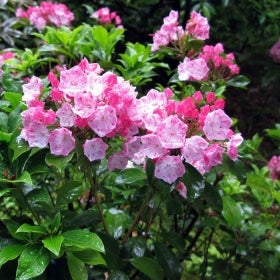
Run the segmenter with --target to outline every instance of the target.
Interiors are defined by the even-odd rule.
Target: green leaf
[[[11,260],[15,259],[21,254],[25,247],[24,245],[14,244],[7,246],[1,249],[0,254],[0,270],[2,265]]]
[[[13,237],[16,239],[21,240],[28,240],[28,235],[25,233],[20,233],[16,232],[20,225],[16,221],[12,220],[2,220],[2,221],[5,225],[8,231],[11,235]]]
[[[56,168],[60,171],[58,172],[63,172],[63,171],[67,165],[71,160],[74,154],[75,153],[70,153],[69,155],[65,157],[63,156],[58,156],[50,154],[47,154],[46,159],[45,157],[45,161],[47,164],[48,165]]]
[[[18,280],[22,280],[31,279],[36,277],[42,274],[45,270],[49,263],[49,255],[45,248],[40,246],[36,244],[32,245],[31,245],[24,249],[24,250],[21,254],[18,261],[18,265],[16,273],[16,279]]]
[[[46,229],[42,226],[36,225],[31,225],[24,223],[26,224],[22,224],[17,230],[16,233],[20,232],[24,232],[29,233],[27,232],[38,233],[44,234],[46,233]]]
[[[76,200],[82,195],[83,191],[83,189],[82,182],[78,181],[70,181],[72,182],[68,182],[57,191],[57,204],[61,205],[62,204],[67,204]]]
[[[70,272],[71,276],[73,280],[88,280],[88,275],[86,267],[84,263],[73,255],[71,252],[67,252],[67,260],[68,268]]]
[[[203,177],[196,168],[189,164],[185,164],[186,166],[186,170],[187,170],[182,178],[183,183],[184,183],[187,188],[188,192],[187,198],[189,202],[192,202],[197,198],[201,196],[204,190],[205,186],[205,181]]]
[[[239,76],[236,76],[226,82],[227,85],[230,86],[236,87],[239,88],[246,88],[246,87],[250,82],[250,81],[247,77],[242,75],[237,75]]]
[[[116,183],[119,184],[132,184],[141,181],[146,180],[146,178],[147,178],[145,173],[142,169],[136,168],[129,168],[121,171],[115,180]]]
[[[51,236],[46,238],[42,240],[42,242],[45,248],[52,252],[54,255],[59,256],[62,243],[64,239],[62,235],[57,235],[59,236]]]
[[[161,267],[154,259],[146,257],[135,257],[137,258],[130,259],[131,264],[135,267],[140,271],[149,277],[150,279],[155,280],[159,280],[163,279],[164,273],[163,275],[163,270]]]
[[[156,260],[157,258],[159,264],[165,272],[164,276],[171,280],[175,280],[180,279],[181,273],[181,267],[179,261],[174,254],[165,244],[161,243],[157,243],[155,244],[155,248]]]
[[[46,213],[52,213],[53,207],[52,199],[51,198],[48,192],[45,188],[37,188],[35,189],[34,189],[27,194],[27,199],[30,206],[34,211]]]
[[[30,174],[26,171],[24,171],[21,176],[17,179],[13,180],[9,180],[1,178],[0,177],[0,182],[7,182],[15,184],[18,183],[24,183],[29,185],[33,185],[32,180]]]
[[[274,200],[273,193],[273,189],[270,181],[264,176],[259,175],[254,173],[248,173],[247,176],[246,184],[250,187],[254,195],[259,202],[265,207],[270,207],[272,204]]]
[[[67,247],[73,247],[73,251],[78,250],[90,249],[98,251],[104,253],[104,246],[101,239],[99,238],[97,234],[85,230],[79,229],[75,229],[77,230],[70,230],[63,233],[64,241],[63,240],[63,245]]]
[[[243,211],[239,203],[238,203],[230,197],[226,196],[224,196],[222,197],[223,205],[223,209],[222,214],[227,222],[231,227],[237,227],[241,225],[243,218]]]
[[[16,108],[20,103],[22,98],[22,94],[13,92],[4,92],[4,94],[3,94],[5,99],[10,102],[10,103],[12,107],[12,108]]]
[[[120,271],[116,270],[118,271],[114,271],[109,275],[108,280],[129,280],[129,278],[124,272]]]
[[[207,184],[206,185],[203,193],[203,197],[206,202],[207,202],[210,207],[219,212],[222,210],[222,205],[223,205],[221,197],[217,189],[212,186],[213,185]]]
[[[82,251],[78,251],[72,252],[74,256],[81,260],[83,262],[87,264],[94,265],[106,265],[106,263],[104,259],[99,252],[92,250],[84,250]]]
[[[18,124],[20,117],[21,110],[21,106],[20,105],[16,107],[10,114],[8,118],[7,125],[8,132],[12,133],[18,126]]]
[[[131,223],[131,219],[130,217],[127,213],[122,210],[117,209],[115,208],[111,208],[105,212],[105,220],[109,230],[110,234],[116,239],[117,239],[121,236],[125,229],[129,227]]]

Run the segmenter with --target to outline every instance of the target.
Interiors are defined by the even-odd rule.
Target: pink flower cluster
[[[57,27],[65,26],[69,26],[74,19],[74,14],[69,10],[65,4],[57,4],[50,2],[42,1],[39,6],[29,6],[25,12],[21,7],[16,10],[16,16],[19,18],[25,18],[29,20],[32,25],[35,25],[38,30],[42,30],[48,25],[53,25]]]
[[[222,156],[225,152],[232,160],[236,160],[238,156],[237,148],[243,140],[239,133],[235,134],[231,129],[232,121],[224,111],[224,100],[216,98],[214,93],[210,92],[204,97],[199,91],[181,101],[172,100],[173,93],[170,89],[166,89],[162,92],[152,89],[144,96],[138,99],[136,90],[127,81],[111,72],[103,72],[98,63],[89,63],[85,58],[76,66],[61,71],[59,80],[52,71],[48,76],[51,86],[50,95],[43,94],[43,84],[40,78],[32,77],[28,83],[23,86],[23,100],[27,105],[27,110],[22,113],[23,128],[19,137],[27,141],[30,147],[44,148],[48,146],[53,155],[67,156],[75,149],[78,139],[83,142],[83,152],[90,162],[108,158],[108,170],[124,169],[130,160],[139,165],[144,165],[147,158],[152,159],[155,163],[155,176],[171,184],[184,175],[185,171],[184,161],[190,163],[203,174],[222,162]],[[119,150],[114,150],[111,139],[114,143],[116,138],[123,141]],[[54,106],[50,110],[50,103]]]
[[[117,26],[118,28],[122,28],[122,21],[119,15],[115,12],[111,12],[109,8],[107,7],[103,7],[94,12],[91,16],[93,18],[97,20],[102,24],[113,24]]]
[[[179,25],[178,19],[178,15],[179,17],[178,11],[171,10],[170,14],[164,18],[164,22],[160,29],[156,31],[153,37],[152,51],[157,51],[160,46],[167,46],[175,41],[177,41],[182,38],[183,39],[189,36],[195,39],[205,40],[209,38],[209,33],[210,27],[206,18],[202,16],[198,13],[194,11],[192,11],[190,18],[187,23],[185,29]]]
[[[209,75],[208,79],[212,80],[223,79],[228,79],[235,75],[238,75],[240,70],[238,66],[235,62],[234,54],[232,53],[226,54],[225,55],[223,46],[220,42],[214,46],[206,45],[202,48],[201,54],[200,52],[199,57],[200,58],[202,58],[207,64],[209,68]]]
[[[267,165],[268,170],[270,171],[270,176],[273,180],[277,180],[280,179],[280,156],[273,156],[270,160]]]
[[[271,57],[272,57],[273,61],[277,63],[280,63],[280,40],[278,40],[271,48],[269,52]]]

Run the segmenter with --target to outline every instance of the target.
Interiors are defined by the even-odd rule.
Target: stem
[[[90,184],[90,192],[89,196],[93,196],[95,199],[96,204],[100,215],[102,224],[105,231],[108,236],[109,234],[109,232],[105,219],[102,206],[100,201],[98,197],[98,184],[95,172],[94,175],[91,169],[88,165],[85,164],[85,174]]]
[[[128,231],[124,237],[122,241],[122,245],[124,245],[127,241],[133,231],[135,227],[139,221],[150,200],[152,197],[151,192],[150,195],[149,193],[141,206],[128,230]]]

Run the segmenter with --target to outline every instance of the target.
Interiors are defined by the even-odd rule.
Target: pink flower
[[[72,137],[72,132],[66,128],[62,127],[61,128],[55,129],[50,133],[48,141],[49,141],[50,148],[50,152],[55,155],[67,156],[71,153],[75,146],[75,140],[73,136]]]
[[[183,147],[185,142],[186,135],[188,128],[188,126],[183,122],[175,115],[168,116],[165,120],[160,123],[155,133],[159,136],[159,139],[162,146],[167,149],[174,149]]]
[[[164,156],[165,155],[168,153],[168,150],[161,145],[160,138],[158,135],[154,134],[148,134],[141,137],[141,144],[142,142],[141,149],[141,153],[142,153],[149,158],[153,159]]]
[[[272,57],[274,62],[279,63],[280,63],[280,40],[278,40],[271,48],[269,52],[271,57]]]
[[[170,184],[174,183],[179,177],[183,176],[185,172],[185,168],[179,156],[175,156],[165,155],[157,160],[155,166],[155,177],[156,177]]]
[[[47,146],[48,142],[49,135],[49,131],[45,125],[41,123],[34,123],[22,129],[21,133],[19,138],[21,138],[27,141],[29,146],[32,147],[44,148]]]
[[[186,139],[184,147],[181,150],[183,156],[187,163],[194,164],[195,161],[202,160],[204,157],[204,151],[208,146],[209,145],[207,141],[200,136],[195,135],[191,137]]]
[[[60,76],[60,83],[58,87],[58,89],[65,93],[67,95],[64,97],[74,97],[74,96],[78,91],[78,93],[82,92],[86,89],[87,83],[87,77],[83,70],[78,66],[74,66],[68,70],[65,70],[61,71]]]
[[[67,127],[71,127],[74,125],[76,116],[75,115],[72,109],[72,108],[71,104],[65,102],[63,103],[62,103],[61,107],[57,110],[56,115],[59,118],[60,122],[60,126]]]
[[[267,167],[270,172],[270,177],[274,180],[278,180],[280,177],[280,156],[272,156],[272,157],[269,162],[268,161]]]
[[[97,108],[93,114],[88,118],[88,124],[91,129],[100,137],[103,137],[113,131],[116,126],[117,122],[117,118],[115,110],[112,106],[106,105],[98,107]]]
[[[179,181],[177,185],[176,189],[182,197],[186,199],[187,197],[187,189],[184,183],[180,181]]]
[[[227,154],[232,160],[236,160],[238,156],[238,151],[237,147],[243,142],[243,138],[240,133],[238,133],[231,136],[228,143],[226,143],[227,147]]]
[[[42,1],[39,6],[33,6],[35,7],[29,6],[26,12],[21,8],[16,9],[16,16],[19,18],[25,18],[29,20],[32,25],[35,25],[38,30],[42,30],[48,25],[54,25],[58,27],[65,25],[65,26],[69,26],[74,19],[74,14],[68,10],[66,5],[62,4],[54,4],[50,2]]]
[[[108,170],[111,171],[115,170],[116,169],[125,169],[126,165],[127,166],[129,158],[126,156],[124,152],[117,152],[110,156],[110,158],[108,160]]]
[[[206,171],[210,171],[211,167],[216,166],[222,163],[222,157],[224,150],[218,143],[217,143],[210,146],[204,151],[205,169]]]
[[[133,158],[134,154],[138,153],[140,149],[141,144],[140,137],[141,136],[135,136],[126,140],[123,145],[123,151],[127,157],[132,158]]]
[[[93,138],[95,139],[87,140],[86,140],[83,146],[84,152],[84,153],[91,162],[96,160],[100,160],[104,158],[105,158],[106,153],[108,146],[106,143],[104,143],[102,139],[98,138]]]
[[[43,84],[40,78],[33,76],[28,83],[23,85],[22,87],[23,91],[23,95],[22,100],[26,102],[28,104],[32,101],[37,100],[40,95],[41,95],[43,87]]]
[[[187,23],[186,26],[186,31],[196,39],[205,40],[209,38],[209,34],[210,26],[209,26],[207,18],[202,16],[198,13],[192,10],[190,18]]]
[[[228,136],[229,131],[232,124],[232,121],[229,116],[225,114],[225,112],[221,109],[219,109],[212,112],[208,113],[205,119],[204,123],[203,130],[208,140],[225,140]]]
[[[179,80],[183,81],[190,80],[203,80],[207,75],[209,69],[204,59],[199,58],[195,59],[192,60],[187,57],[185,57],[184,61],[179,64],[178,68]]]
[[[111,12],[109,8],[107,7],[103,7],[94,12],[91,16],[91,17],[96,19],[102,24],[113,24],[120,28],[122,27],[121,25],[122,21],[119,15],[115,12]]]

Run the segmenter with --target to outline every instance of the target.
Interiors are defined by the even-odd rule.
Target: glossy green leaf
[[[39,233],[44,234],[46,233],[46,229],[42,226],[36,225],[31,225],[24,223],[26,224],[23,224],[18,228],[16,232],[18,233],[19,232],[24,232],[29,233],[27,232],[34,233]]]
[[[42,240],[42,242],[45,248],[52,252],[54,255],[59,256],[62,243],[64,239],[62,235],[57,235],[59,236],[50,236]]]
[[[227,85],[230,86],[241,88],[246,88],[246,87],[250,82],[250,81],[247,77],[242,75],[237,75],[239,76],[236,76],[226,82]]]
[[[0,178],[0,182],[7,182],[15,184],[20,183],[24,183],[29,185],[33,185],[33,184],[30,174],[26,171],[24,171],[21,175],[21,176],[14,180],[9,180]]]
[[[98,251],[104,253],[104,246],[101,239],[99,238],[97,234],[84,230],[80,229],[76,229],[74,230],[70,230],[63,233],[64,240],[62,244],[66,247],[72,247],[73,251],[77,250],[90,249]]]
[[[81,260],[83,262],[87,264],[94,265],[106,265],[106,263],[104,259],[101,255],[102,254],[96,251],[92,250],[87,249],[89,250],[78,251],[72,252],[74,256]]]
[[[146,176],[145,172],[141,169],[137,168],[128,168],[130,169],[125,169],[121,171],[115,180],[116,183],[119,184],[132,184],[141,181],[146,180]]]
[[[183,182],[187,188],[188,193],[187,196],[188,201],[192,202],[197,198],[201,196],[204,190],[205,186],[205,181],[203,177],[196,168],[189,164],[185,164],[186,166],[186,171],[182,179]]]
[[[131,218],[130,217],[125,211],[114,208],[111,208],[105,212],[105,220],[109,230],[110,234],[116,239],[117,239],[123,234],[125,229],[126,229],[130,226],[131,222]]]
[[[13,220],[7,220],[3,219],[2,221],[5,225],[8,231],[11,235],[13,237],[16,239],[21,240],[28,240],[28,234],[26,233],[21,233],[17,232],[18,227],[19,229],[20,224]]]
[[[210,184],[206,184],[203,194],[203,197],[205,201],[206,201],[208,205],[216,211],[220,212],[222,209],[222,205],[223,205],[221,197],[217,189],[211,185]]]
[[[68,182],[57,191],[57,204],[67,204],[76,200],[81,196],[84,190],[82,184],[82,182],[78,181],[70,181],[72,182]]]
[[[57,168],[61,173],[64,170],[67,165],[71,160],[74,154],[75,153],[70,153],[69,155],[65,157],[63,156],[58,156],[50,154],[47,154],[47,155],[45,159],[47,165]]]
[[[227,222],[231,227],[237,227],[241,225],[243,218],[243,210],[240,205],[240,204],[230,197],[226,196],[222,196],[223,205],[223,209],[222,214]]]
[[[3,94],[5,99],[10,102],[11,106],[13,107],[11,108],[16,108],[20,103],[22,98],[22,94],[21,93],[9,92],[4,92]]]
[[[273,191],[274,191],[270,181],[269,181],[263,176],[253,173],[248,173],[247,176],[246,184],[250,187],[254,195],[261,204],[265,207],[270,207],[272,204],[274,200]]]
[[[47,190],[43,188],[37,188],[35,189],[34,189],[27,194],[27,199],[30,206],[34,211],[46,213],[52,213],[53,207],[53,203],[51,198]]]
[[[68,268],[72,278],[72,280],[88,280],[88,275],[86,267],[84,262],[75,257],[71,252],[67,252],[67,256],[66,254],[67,260]]]
[[[120,271],[112,271],[109,276],[107,280],[129,280],[129,278],[124,272]]]
[[[11,260],[15,259],[21,254],[25,247],[24,245],[17,244],[14,244],[7,246],[1,249],[0,254],[0,270],[2,265]]]
[[[171,250],[171,249],[166,246],[165,244],[161,243],[156,243],[155,246],[155,252],[158,263],[162,268],[164,272],[164,276],[171,280],[175,280],[180,279],[181,273],[181,266],[179,261]]]
[[[18,265],[16,273],[16,279],[21,280],[25,280],[34,278],[42,274],[45,270],[49,263],[49,255],[45,248],[40,246],[40,245],[35,244],[27,247],[24,250],[21,254],[18,261]]]
[[[8,118],[7,125],[8,132],[13,132],[18,126],[18,125],[20,118],[21,111],[21,107],[20,105],[18,106],[10,113]]]
[[[140,271],[149,277],[150,279],[155,280],[159,280],[163,279],[163,275],[164,276],[162,267],[157,263],[154,259],[146,257],[135,257],[137,258],[129,259],[130,263]]]

